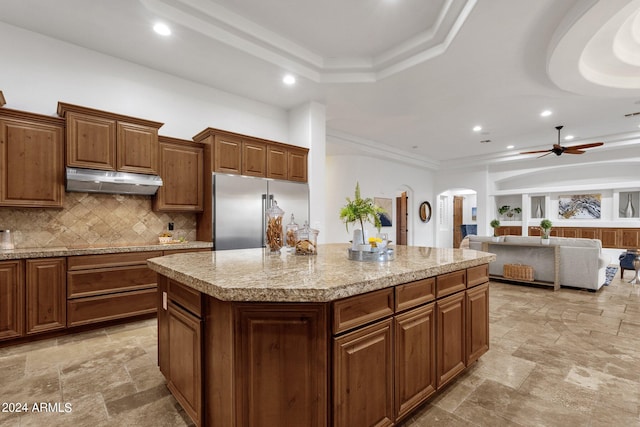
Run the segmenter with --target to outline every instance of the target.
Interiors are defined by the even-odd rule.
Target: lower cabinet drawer
[[[148,289],[101,296],[80,298],[67,301],[67,325],[68,327],[88,324],[139,315],[157,312],[156,287]]]
[[[145,289],[155,285],[157,280],[157,276],[155,272],[149,269],[145,264],[141,266],[135,266],[111,268],[71,271],[67,272],[67,297],[71,298],[95,296],[132,290]]]

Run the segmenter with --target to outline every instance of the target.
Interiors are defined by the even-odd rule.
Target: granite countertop
[[[33,258],[59,257],[81,255],[102,254],[123,253],[153,251],[207,248],[212,248],[212,242],[193,241],[193,242],[165,244],[146,244],[103,246],[60,247],[34,248],[25,248],[10,250],[0,250],[0,261],[5,260],[9,260]]]
[[[386,262],[366,262],[352,261],[347,258],[348,244],[327,244],[318,246],[318,254],[314,256],[298,256],[283,250],[281,254],[271,255],[264,249],[251,249],[220,251],[208,253],[177,254],[146,260],[149,268],[180,283],[221,300],[232,301],[314,302],[326,302],[487,263],[497,259],[494,254],[467,249],[455,249],[399,246],[395,247],[395,260]]]

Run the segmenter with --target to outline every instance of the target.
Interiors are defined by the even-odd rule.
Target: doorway
[[[396,197],[396,219],[397,223],[396,230],[396,245],[407,245],[408,225],[408,199],[407,192],[403,191],[400,196]]]
[[[462,231],[461,227],[463,223],[463,211],[464,197],[460,196],[454,196],[453,199],[453,247],[457,249],[460,245],[462,240]]]

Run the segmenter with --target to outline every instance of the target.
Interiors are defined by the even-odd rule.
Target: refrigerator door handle
[[[266,219],[267,199],[267,194],[262,194],[262,225],[261,246],[265,248],[265,241],[266,231],[265,227],[266,223]]]

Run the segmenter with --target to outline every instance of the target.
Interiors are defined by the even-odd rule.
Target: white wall
[[[0,71],[0,85],[7,101],[5,108],[10,108],[55,116],[58,101],[80,105],[166,123],[158,133],[168,136],[189,139],[205,128],[212,127],[289,143],[288,114],[282,109],[251,100],[175,77],[89,50],[8,25],[0,22],[0,50],[2,57]]]
[[[428,201],[434,206],[433,191],[434,173],[424,168],[362,155],[327,155],[326,170],[327,195],[326,200],[326,230],[320,230],[326,234],[326,242],[332,243],[347,242],[351,239],[353,227],[347,232],[344,225],[339,218],[339,212],[346,202],[346,197],[354,198],[355,183],[359,181],[362,197],[378,197],[393,199],[392,218],[393,227],[383,227],[381,231],[389,234],[389,238],[395,241],[395,236],[397,220],[395,216],[395,199],[403,191],[407,191],[409,198],[408,203],[409,223],[408,244],[416,246],[434,246],[434,218],[428,223],[421,222],[418,215],[419,204],[423,201]],[[365,227],[374,236],[377,231],[371,224]]]

